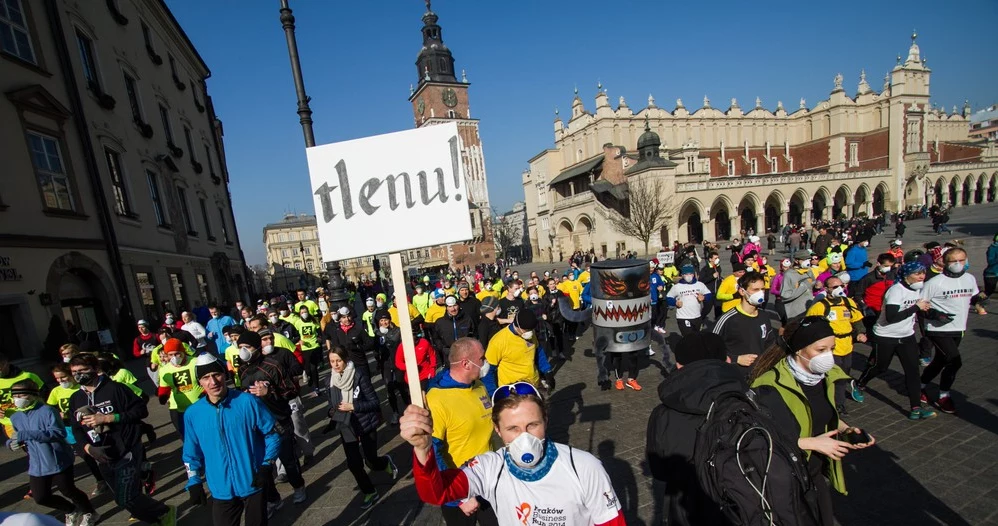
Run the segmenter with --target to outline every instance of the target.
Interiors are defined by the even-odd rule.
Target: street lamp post
[[[285,33],[297,97],[297,111],[303,131],[306,147],[315,147],[315,142],[312,124],[312,112],[309,105],[310,98],[306,95],[295,34],[295,19],[289,6],[288,0],[280,0],[280,19]],[[329,292],[331,302],[335,308],[346,305],[349,297],[346,291],[339,261],[332,261],[327,264],[327,271],[330,283]]]

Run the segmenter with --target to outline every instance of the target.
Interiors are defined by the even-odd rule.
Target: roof
[[[628,195],[628,188],[626,183],[616,184],[611,183],[605,180],[598,180],[590,185],[590,189],[595,193],[607,193],[618,200],[625,200]]]
[[[970,122],[973,123],[986,122],[996,120],[998,120],[998,106],[992,106],[986,110],[981,110],[974,114],[970,118]]]
[[[267,224],[264,228],[264,231],[271,229],[288,228],[299,226],[317,226],[316,215],[307,214],[293,215],[289,214],[279,222]]]
[[[549,183],[550,186],[566,181],[589,172],[602,164],[604,157],[602,153],[597,156],[589,160],[577,164],[564,170]]]

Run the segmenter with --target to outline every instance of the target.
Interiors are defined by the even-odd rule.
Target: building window
[[[215,241],[211,227],[208,215],[206,202],[204,198],[199,198],[199,204],[202,217],[204,224],[207,237],[209,241]]]
[[[171,283],[171,286],[175,303],[178,308],[182,308],[186,306],[186,303],[184,299],[183,281],[180,273],[170,273],[169,275]]]
[[[197,283],[201,297],[203,301],[207,302],[210,296],[207,281],[206,274],[197,273],[196,276]]]
[[[543,216],[542,218],[541,216],[541,226],[543,231],[549,231],[550,229],[550,224],[549,219],[547,216]]]
[[[424,258],[429,258],[429,251],[428,249],[424,249]]]
[[[450,118],[456,118],[457,116],[455,111],[453,110],[448,110],[447,116]]]
[[[750,170],[752,175],[756,175],[758,172],[758,161],[756,158],[752,158],[751,160],[750,158]]]
[[[733,159],[729,159],[728,161],[727,159],[727,176],[731,176],[735,175],[735,162]]]
[[[295,247],[294,247],[291,249],[294,256],[298,256],[299,254],[299,248]]]
[[[136,80],[128,74],[126,72],[123,76],[127,96],[130,106],[133,122],[139,123],[142,122],[141,109],[137,92]]]
[[[209,166],[209,173],[211,176],[215,176],[214,168],[212,159],[210,153],[209,145],[205,144],[203,146],[206,160]]]
[[[5,0],[0,2],[0,42],[2,51],[31,63],[36,63],[34,54],[32,49],[30,36],[27,27],[25,14],[20,0]]]
[[[920,129],[920,119],[916,118],[909,118],[907,121],[907,145],[906,152],[908,153],[921,152]]]
[[[143,36],[144,44],[149,51],[154,50],[152,43],[151,37],[150,30],[147,24],[143,22],[140,22],[141,29]]]
[[[301,263],[301,262],[296,261],[294,264],[295,271],[296,270],[302,270]]]
[[[185,227],[188,235],[196,237],[197,233],[194,229],[193,221],[190,213],[189,206],[187,201],[186,188],[178,186],[177,189],[177,194],[181,211],[183,218]]]
[[[547,206],[547,192],[546,187],[542,186],[537,187],[538,201],[538,206]]]
[[[309,260],[308,259],[306,267],[308,271],[312,271],[314,267],[314,265],[313,261]]]
[[[849,145],[849,156],[848,165],[851,167],[859,167],[858,154],[858,148],[859,144],[856,142],[851,142]]]
[[[92,40],[77,30],[76,34],[78,49],[80,54],[82,70],[89,89],[95,93],[101,93],[101,92]]]
[[[289,232],[289,237],[290,241],[297,241],[298,239],[297,233],[295,232],[291,232],[290,234]]]
[[[193,146],[192,136],[190,130],[187,126],[183,126],[184,137],[187,148],[190,153],[190,159],[194,164],[197,160],[196,157],[196,153]]]
[[[169,225],[166,219],[163,206],[162,196],[158,182],[158,177],[154,172],[146,170],[148,184],[153,205],[153,210],[158,226],[168,227]]]
[[[771,172],[773,173],[777,173],[778,171],[778,161],[777,157],[772,157],[770,158],[771,168]]]
[[[223,235],[224,242],[227,244],[231,244],[230,238],[225,219],[225,215],[222,207],[219,207],[218,210],[220,218],[220,223]]]
[[[115,205],[115,212],[119,215],[128,216],[133,215],[128,198],[121,166],[120,156],[118,152],[105,147],[105,156],[108,168]]]
[[[151,274],[143,272],[139,272],[135,274],[142,305],[145,315],[149,316],[154,313],[156,304],[154,296],[154,290],[155,288]]]
[[[164,105],[160,104],[159,107],[159,111],[164,131],[168,144],[173,145],[173,140],[172,129],[170,123],[169,114],[168,110]]]
[[[41,188],[46,208],[59,210],[76,211],[69,179],[62,160],[60,147],[56,138],[29,131],[28,137],[38,183]]]
[[[304,254],[308,256],[312,255],[311,254],[311,247],[307,246],[308,247],[304,247]]]
[[[280,233],[278,237],[280,242],[286,242],[287,240],[287,234],[282,232],[283,233]]]
[[[290,253],[289,249],[285,249],[282,249],[281,254],[282,252],[282,258],[288,258],[290,257]]]
[[[696,170],[695,165],[695,157],[693,156],[688,156],[687,159],[687,169],[689,173],[695,173]]]

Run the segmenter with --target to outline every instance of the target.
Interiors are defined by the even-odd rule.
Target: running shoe
[[[636,391],[638,391],[642,390],[642,387],[637,383],[635,379],[631,378],[626,381],[625,385],[630,388]]]
[[[956,414],[956,409],[951,396],[940,397],[936,403],[937,408],[941,411],[948,414]]]
[[[302,487],[295,489],[293,493],[292,500],[293,504],[297,505],[303,503],[307,498],[306,489],[304,485]]]
[[[393,481],[397,479],[399,471],[391,456],[386,454],[385,457],[387,464],[385,471],[390,474],[391,478]]]
[[[157,526],[176,526],[177,518],[177,510],[176,506],[168,506],[168,510],[157,522]]]
[[[624,381],[621,379],[617,379],[615,383],[615,389],[618,390],[624,390]]]
[[[156,478],[154,470],[153,470],[150,465],[149,469],[142,472],[142,481],[143,489],[147,495],[153,495],[156,489]]]
[[[372,507],[379,498],[379,495],[377,491],[372,492],[363,496],[363,500],[360,506],[361,509],[368,509]]]
[[[856,402],[861,403],[865,402],[865,397],[861,391],[861,390],[857,388],[855,381],[852,381],[852,389],[850,393],[851,398]]]
[[[283,500],[279,500],[275,502],[267,502],[267,518],[270,519],[274,514],[278,510],[283,506]]]
[[[76,522],[80,516],[75,512],[65,513],[65,526],[77,526]]]
[[[23,495],[23,500],[31,500],[33,497],[32,489],[31,491],[30,488],[24,496]]]
[[[927,404],[930,402],[926,393],[923,388],[920,394],[920,402],[923,404]]]
[[[930,419],[936,417],[937,413],[933,410],[929,408],[924,408],[920,407],[918,410],[920,419]]]
[[[95,526],[102,516],[96,511],[92,513],[86,513],[81,516],[78,526]]]
[[[275,483],[281,484],[289,482],[286,474],[282,473],[278,474],[275,480]]]

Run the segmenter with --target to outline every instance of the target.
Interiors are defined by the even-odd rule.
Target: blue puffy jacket
[[[73,466],[74,460],[73,450],[66,441],[66,428],[60,416],[54,408],[38,401],[34,406],[26,410],[19,410],[13,413],[10,418],[13,427],[17,433],[17,440],[26,445],[29,458],[28,475],[34,477],[40,477],[57,474]]]
[[[264,463],[274,461],[279,453],[281,438],[275,430],[275,419],[257,396],[230,388],[225,398],[216,405],[209,402],[207,397],[202,398],[186,409],[184,414],[185,432],[182,457],[187,469],[188,480],[187,487],[203,483],[206,478],[213,498],[220,500],[229,500],[248,497],[262,490],[252,486],[252,480],[257,467]]]
[[[871,266],[869,261],[867,249],[858,243],[849,247],[844,254],[844,263],[851,282],[857,282],[868,273],[867,267]]]

